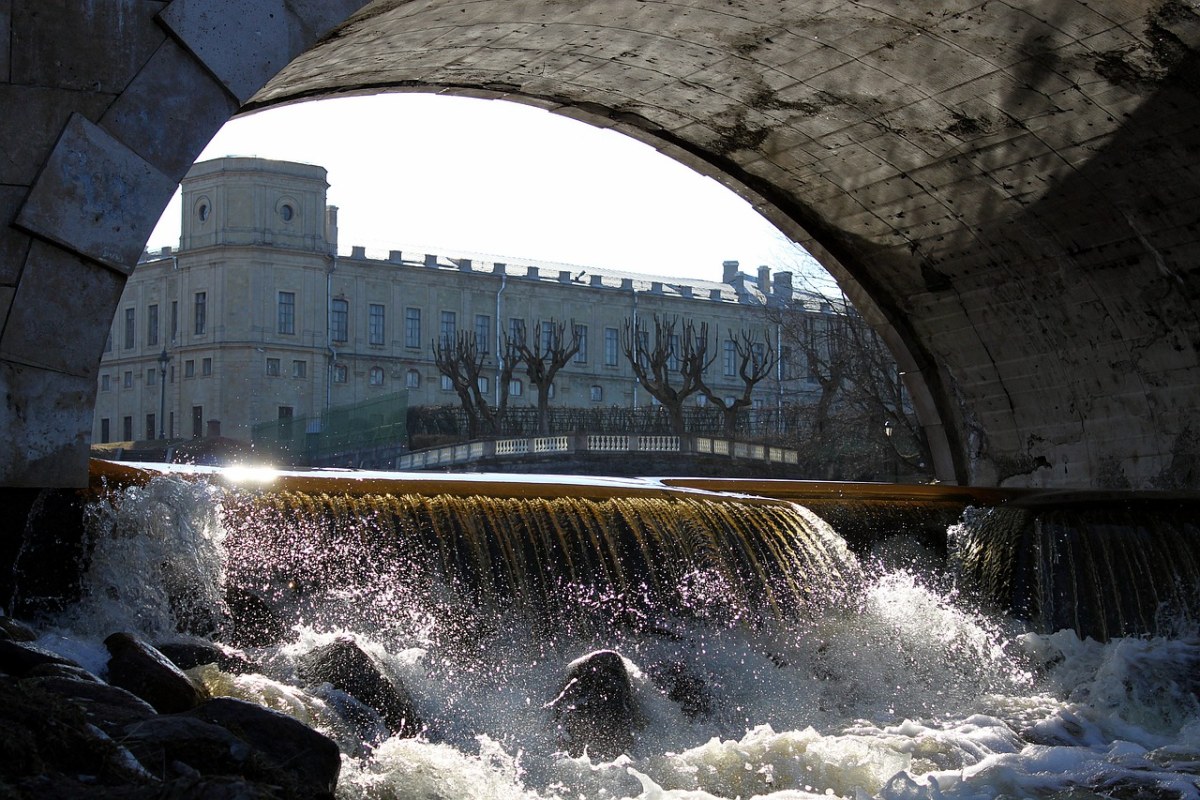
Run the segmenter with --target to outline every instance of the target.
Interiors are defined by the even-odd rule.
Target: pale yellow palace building
[[[771,337],[765,303],[793,297],[792,275],[760,268],[754,276],[739,272],[737,262],[724,262],[723,282],[648,277],[604,269],[529,261],[506,263],[488,257],[392,251],[383,258],[368,257],[362,246],[337,254],[337,208],[326,204],[327,174],[322,166],[229,156],[196,164],[182,183],[182,226],[179,247],[147,254],[127,282],[101,363],[93,433],[95,443],[217,435],[249,441],[253,425],[294,417],[320,418],[323,411],[404,391],[408,405],[457,405],[457,398],[433,365],[432,342],[456,331],[471,330],[489,355],[486,393],[495,394],[496,343],[503,334],[553,319],[576,325],[584,345],[556,380],[551,405],[579,407],[650,405],[620,350],[620,333],[626,318],[661,316],[707,322],[718,351],[709,375],[717,390],[740,395],[741,384],[730,364],[729,333],[752,327]],[[776,375],[756,388],[756,407],[801,400],[815,389],[786,353]],[[525,376],[518,371],[510,387],[512,405],[537,403]],[[816,302],[813,313],[829,313]]]

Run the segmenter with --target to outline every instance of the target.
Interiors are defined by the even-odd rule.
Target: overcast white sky
[[[230,155],[247,155],[317,164],[328,169],[329,202],[339,207],[339,251],[361,244],[379,255],[392,248],[443,253],[468,251],[520,259],[551,261],[668,276],[720,280],[722,260],[736,259],[751,274],[759,264],[796,272],[808,257],[734,193],[629,137],[531,107],[506,102],[417,94],[389,94],[318,101],[274,109],[230,121],[215,137],[198,160]],[[177,194],[150,238],[149,248],[178,245],[180,209]]]

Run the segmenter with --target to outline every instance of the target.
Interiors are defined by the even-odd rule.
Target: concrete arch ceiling
[[[0,120],[0,207],[11,222],[0,234],[0,381],[6,394],[0,484],[68,485],[82,481],[99,354],[126,277],[175,185],[219,126],[236,112],[345,92],[442,91],[532,103],[636,136],[736,189],[823,262],[889,339],[905,368],[945,479],[978,484],[1195,489],[1200,477],[1197,170],[1200,15],[1196,0],[987,0],[774,0],[504,0],[381,2],[297,0],[105,0],[60,4],[15,0],[0,9],[0,61],[6,107],[22,109]]]

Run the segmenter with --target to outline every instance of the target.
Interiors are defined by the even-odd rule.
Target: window
[[[268,376],[279,377],[281,366],[279,358],[266,358],[266,375]]]
[[[546,390],[546,395],[548,399],[554,399],[556,396],[556,386],[552,382]]]
[[[111,391],[111,376],[106,373],[100,376],[100,391]]]
[[[441,389],[444,391],[452,391],[454,388],[453,383],[450,377],[444,374],[441,377]]]
[[[202,359],[202,364],[201,371],[203,376],[211,376],[213,367],[212,358],[210,357],[206,357]]]
[[[385,378],[384,370],[379,367],[372,367],[369,372],[369,384],[373,386],[384,386]]]
[[[278,441],[290,441],[293,436],[293,429],[294,409],[290,406],[277,406],[278,432]]]
[[[679,356],[681,349],[680,336],[677,334],[671,334],[669,340],[669,349],[667,365],[669,370],[678,370],[680,365]]]
[[[159,336],[159,308],[157,304],[150,304],[147,310],[147,346],[154,346],[158,344]]]
[[[490,350],[490,331],[491,325],[490,316],[481,314],[476,314],[474,319],[475,339],[476,348],[480,354],[487,354]]]
[[[349,305],[347,300],[341,299],[334,299],[331,303],[330,325],[331,331],[331,337],[333,341],[344,342],[348,341],[348,331]]]
[[[603,388],[599,385],[592,385],[590,388],[590,400],[593,402],[602,402],[603,398]]]
[[[442,311],[440,317],[439,336],[442,343],[446,344],[453,343],[456,336],[456,312],[450,311]]]
[[[156,418],[154,413],[147,413],[145,420],[146,425],[145,430],[145,439],[152,440],[156,438]]]
[[[346,365],[342,364],[335,364],[333,370],[333,379],[334,383],[345,384],[348,380],[348,369]]]
[[[124,416],[122,419],[122,441],[133,441],[133,416]]]
[[[111,329],[107,336],[105,343],[103,353],[111,353],[113,348],[113,341]]]
[[[195,361],[190,359],[185,361],[184,366],[184,378],[191,378],[195,376]]]
[[[306,378],[307,372],[307,362],[303,360],[293,360],[292,365],[292,377],[301,379]]]
[[[781,380],[789,380],[795,377],[793,373],[793,360],[792,347],[785,345],[781,345],[777,373]]]
[[[135,309],[131,308],[125,309],[123,334],[124,342],[123,347],[127,350],[132,350],[135,346]]]
[[[178,301],[171,301],[170,335],[171,341],[175,341],[178,334]]]
[[[196,292],[194,298],[194,335],[199,336],[204,334],[206,329],[206,292]]]
[[[619,332],[617,328],[605,328],[604,335],[604,364],[607,366],[616,366],[618,363],[619,345]]]
[[[107,417],[100,420],[100,439],[101,443],[108,443],[110,440],[110,421]]]
[[[488,376],[480,376],[477,380],[478,389],[483,395],[487,395],[490,385]]]
[[[548,353],[558,345],[554,322],[545,321],[540,322],[540,345],[542,353]]]
[[[132,371],[125,371],[123,375],[123,388],[127,389],[131,389],[133,386],[133,375]]]
[[[405,309],[405,346],[411,348],[421,348],[421,309],[413,307],[409,307]]]
[[[277,314],[277,333],[285,335],[295,335],[295,293],[280,291],[278,295]]]
[[[707,407],[708,403],[708,397],[703,394],[697,394],[696,399],[696,405],[701,408]]]
[[[576,324],[572,327],[579,344],[579,348],[573,358],[574,362],[582,364],[587,363],[588,359],[588,329],[586,325],[580,324]]]
[[[523,385],[521,380],[517,379],[512,379],[509,384],[509,395],[515,397],[521,396],[523,391]]]
[[[385,307],[381,304],[369,304],[368,332],[368,341],[370,345],[381,346],[385,344]]]
[[[421,381],[421,379],[419,371],[415,369],[411,369],[406,372],[405,383],[406,388],[419,388]]]
[[[736,375],[736,342],[733,340],[725,340],[723,347],[723,375],[728,377]]]
[[[526,328],[524,319],[516,318],[510,318],[509,323],[509,337],[515,343],[524,343]]]
[[[147,368],[145,376],[145,386],[156,386],[158,382],[158,370],[155,368]]]
[[[202,406],[192,406],[192,438],[200,438],[203,434],[203,413]]]

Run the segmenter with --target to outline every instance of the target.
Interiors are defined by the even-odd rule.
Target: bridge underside
[[[359,10],[360,0],[106,0],[59,4],[17,0],[0,5],[0,89],[7,111],[0,120],[0,322],[0,382],[5,394],[0,484],[46,486],[83,484],[99,357],[123,284],[178,180],[218,128],[237,112],[341,93],[431,90],[529,103],[627,133],[737,190],[824,264],[892,344],[915,396],[943,480],[988,485],[1194,488],[1200,481],[1198,266],[1200,20],[1194,0],[1024,0],[1019,2],[643,0],[379,0]]]

